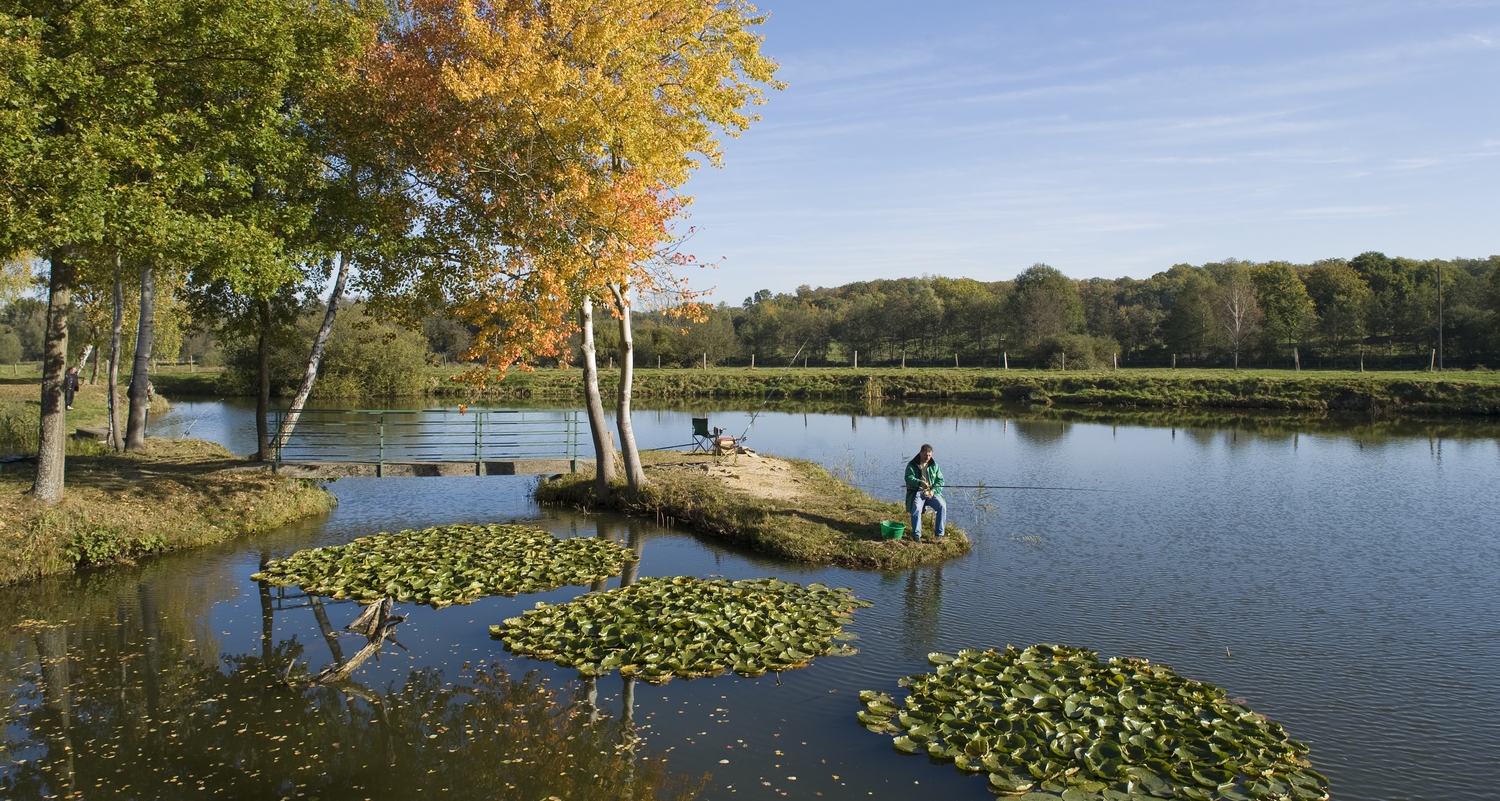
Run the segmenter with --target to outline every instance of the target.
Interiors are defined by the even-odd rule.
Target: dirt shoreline
[[[716,458],[705,454],[642,453],[649,483],[638,498],[629,500],[621,483],[609,508],[635,516],[650,517],[687,530],[792,561],[862,569],[893,570],[940,563],[967,553],[971,545],[966,533],[951,525],[943,541],[883,540],[878,533],[881,520],[905,520],[902,505],[880,501],[838,480],[816,463],[761,454]],[[594,509],[591,472],[542,481],[535,492],[538,503]]]

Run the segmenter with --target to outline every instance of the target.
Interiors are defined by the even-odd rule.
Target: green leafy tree
[[[1218,346],[1218,328],[1215,306],[1219,291],[1212,275],[1208,271],[1188,265],[1176,265],[1164,276],[1170,284],[1168,307],[1162,326],[1165,343],[1173,353],[1205,358]]]
[[[22,347],[20,338],[14,330],[8,326],[0,325],[0,364],[10,364],[15,372],[15,366],[22,360]]]
[[[1373,305],[1373,293],[1357,270],[1342,260],[1327,260],[1312,265],[1302,271],[1302,277],[1317,314],[1317,329],[1335,356],[1343,351],[1347,343],[1360,341],[1364,338],[1366,317]]]
[[[261,238],[253,224],[222,213],[234,198],[255,193],[264,176],[244,167],[255,153],[277,153],[285,140],[287,64],[298,63],[299,21],[334,12],[292,0],[87,0],[66,4],[19,2],[0,4],[0,24],[5,30],[0,56],[8,75],[0,96],[0,251],[35,251],[48,262],[49,302],[42,393],[41,433],[34,495],[49,504],[62,498],[65,425],[61,400],[71,294],[83,282],[112,280],[89,272],[114,263],[108,254],[123,255],[142,274],[142,327],[137,336],[137,396],[144,395],[141,363],[150,354],[154,268],[161,261],[186,264],[207,250],[237,250]]]
[[[1048,339],[1071,333],[1083,333],[1086,329],[1086,320],[1076,283],[1054,268],[1038,263],[1027,269],[1016,278],[1007,316],[1014,332],[1013,339],[1031,349],[1037,349]]]
[[[1293,266],[1285,262],[1272,262],[1256,266],[1251,272],[1258,304],[1264,316],[1264,337],[1268,351],[1275,352],[1284,347],[1289,349],[1301,342],[1316,319],[1314,304]]]

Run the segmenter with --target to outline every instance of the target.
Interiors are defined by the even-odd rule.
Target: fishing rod
[[[787,379],[783,376],[775,381],[775,386],[771,388],[771,392],[765,393],[765,397],[760,402],[760,407],[750,414],[750,425],[745,426],[745,431],[739,432],[739,440],[735,440],[735,443],[742,443],[754,427],[756,420],[765,409],[765,405],[771,403],[771,396],[781,389],[781,383]],[[811,339],[804,339],[801,345],[796,346],[796,353],[792,353],[792,360],[786,363],[787,369],[796,364],[796,357],[802,356],[802,348],[806,348]]]
[[[1004,485],[958,485],[944,484],[943,488],[951,488],[1021,490],[1054,491],[1095,492],[1102,493],[1123,493],[1127,491],[1096,488],[1078,488]]]

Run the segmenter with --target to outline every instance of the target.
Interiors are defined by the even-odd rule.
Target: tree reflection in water
[[[303,646],[294,638],[226,659],[228,670],[193,652],[192,640],[151,636],[148,616],[122,615],[118,626],[33,625],[25,635],[37,670],[28,670],[7,716],[7,756],[16,760],[0,772],[0,795],[18,800],[65,796],[125,798],[201,797],[203,791],[248,798],[316,797],[321,799],[414,798],[436,792],[452,798],[596,799],[696,798],[708,780],[669,775],[661,757],[639,756],[632,722],[633,686],[623,687],[624,716],[611,718],[594,705],[594,683],[556,688],[535,672],[512,678],[497,664],[471,670],[467,664],[453,683],[438,669],[415,670],[402,685],[380,692],[348,680],[305,689]]]

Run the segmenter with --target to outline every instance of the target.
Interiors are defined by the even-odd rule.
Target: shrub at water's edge
[[[972,545],[964,532],[951,525],[943,541],[881,540],[879,521],[907,519],[902,505],[883,502],[836,479],[816,463],[800,460],[782,460],[796,470],[805,492],[796,501],[773,498],[730,487],[710,475],[686,467],[715,460],[702,454],[642,453],[650,482],[636,499],[629,499],[622,483],[614,494],[614,508],[627,514],[663,519],[678,527],[773,556],[799,562],[865,569],[900,569],[941,562],[967,553]],[[540,482],[535,493],[539,503],[587,508],[593,505],[592,471]]]
[[[249,466],[219,446],[202,441],[149,439],[147,451],[136,455],[68,456],[68,490],[64,501],[53,507],[38,506],[26,493],[32,483],[32,467],[19,464],[6,465],[0,476],[0,585],[93,566],[126,563],[140,556],[218,543],[240,535],[270,530],[301,518],[326,513],[334,504],[333,496],[314,483],[280,477]]]

